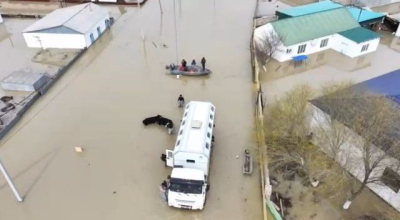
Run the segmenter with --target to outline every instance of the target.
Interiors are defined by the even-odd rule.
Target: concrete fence
[[[0,139],[1,139],[20,121],[22,117],[33,104],[53,86],[58,79],[75,63],[86,50],[87,49],[82,49],[73,60],[64,67],[59,70],[55,76],[55,77],[45,84],[37,91],[32,93],[17,104],[18,105],[22,106],[22,108],[17,112],[16,113],[11,111],[6,112],[3,116],[6,116],[6,114],[16,114],[13,118],[9,123],[5,125],[4,129],[0,131]]]

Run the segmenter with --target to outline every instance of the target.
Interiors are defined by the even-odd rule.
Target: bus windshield
[[[171,178],[170,182],[169,189],[170,190],[174,192],[186,193],[191,194],[202,194],[202,188],[204,184],[204,182],[203,181],[195,180],[189,180],[183,179]]]

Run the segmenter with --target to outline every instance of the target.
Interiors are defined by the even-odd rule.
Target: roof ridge
[[[312,15],[325,13],[330,12],[335,10],[339,11],[340,10],[346,9],[346,10],[351,16],[351,12],[347,9],[348,8],[344,6],[339,8],[328,9],[323,11],[319,11],[306,14],[304,14],[292,17],[280,19],[270,22],[271,23],[273,23],[277,22],[291,19],[300,18],[306,16],[310,16]],[[357,20],[353,18],[355,21]]]
[[[85,9],[91,4],[94,4],[92,3],[86,3],[86,4],[83,8],[79,10],[72,16],[61,24],[60,26],[64,26],[67,22],[71,20],[77,15],[83,11]],[[80,6],[82,5],[78,5],[76,6]]]

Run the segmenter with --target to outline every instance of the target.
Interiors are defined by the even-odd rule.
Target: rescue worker
[[[206,58],[205,60],[204,56],[201,60],[201,64],[202,64],[203,71],[205,71]]]

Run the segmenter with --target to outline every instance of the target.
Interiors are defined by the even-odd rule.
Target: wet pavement
[[[4,179],[0,177],[0,219],[24,220],[83,219],[235,219],[262,219],[262,213],[258,169],[254,169],[252,177],[244,177],[241,170],[243,150],[249,148],[255,153],[253,114],[253,89],[249,49],[255,1],[226,0],[204,1],[176,1],[178,59],[184,58],[189,62],[194,58],[198,61],[205,55],[208,66],[213,72],[209,77],[192,78],[186,77],[177,78],[166,74],[165,65],[175,61],[175,37],[172,0],[161,0],[164,15],[160,16],[158,1],[148,1],[140,11],[136,8],[128,8],[109,31],[91,47],[57,83],[52,89],[31,108],[20,122],[1,142],[0,157],[8,169],[25,200],[22,204],[16,202]],[[215,146],[211,166],[209,198],[205,210],[192,212],[170,208],[163,203],[159,195],[158,186],[171,172],[159,159],[161,153],[174,147],[176,135],[168,135],[164,128],[155,126],[144,127],[141,122],[146,117],[159,114],[172,119],[177,125],[182,115],[182,110],[177,108],[176,99],[179,94],[183,94],[186,100],[211,101],[216,107]],[[84,149],[83,155],[78,155],[73,149],[78,146]]]

